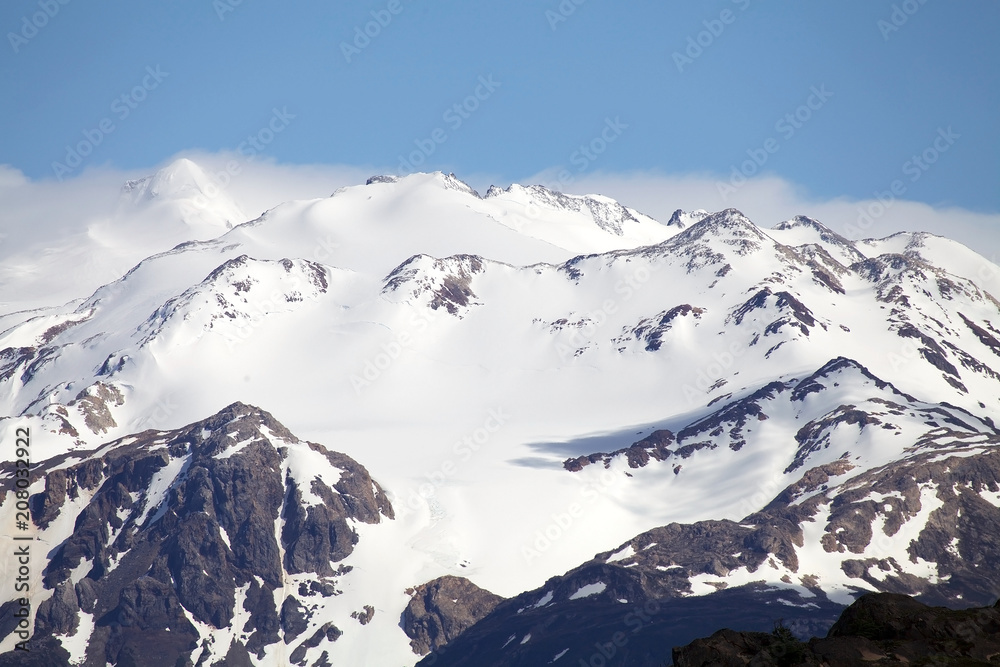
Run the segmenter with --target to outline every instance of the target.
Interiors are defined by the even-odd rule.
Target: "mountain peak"
[[[795,215],[792,219],[781,222],[773,227],[777,230],[784,230],[793,229],[799,227],[808,227],[823,232],[830,232],[829,228],[818,221],[807,216],[801,215]]]
[[[865,255],[856,248],[855,243],[842,236],[815,219],[802,215],[798,215],[793,218],[779,223],[770,230],[771,235],[780,242],[786,245],[810,252],[814,252],[816,248],[821,248],[831,258],[845,267],[865,259]]]
[[[739,210],[735,208],[729,208],[705,216],[698,222],[706,227],[710,227],[720,229],[731,229],[752,228],[755,232],[759,233],[758,228]]]
[[[788,231],[793,230],[810,231],[819,235],[819,239],[826,243],[830,243],[847,248],[853,248],[853,244],[847,239],[817,220],[803,215],[798,215],[790,220],[784,221],[777,224],[772,229],[776,231]]]
[[[187,226],[202,228],[198,236],[215,235],[245,221],[247,217],[218,181],[191,159],[180,158],[151,175],[138,179],[125,181],[121,189],[121,200],[124,211],[131,213],[137,210],[147,213],[155,209],[165,210],[172,219],[180,218]]]
[[[681,209],[677,209],[673,213],[666,225],[676,227],[679,229],[683,229],[702,220],[710,214],[705,209],[698,209],[690,212],[686,212]]]
[[[121,193],[135,203],[159,199],[179,199],[202,195],[206,195],[211,179],[198,164],[187,158],[180,158],[149,176],[124,182]]]
[[[719,238],[729,245],[756,245],[769,237],[763,232],[740,211],[734,208],[730,208],[706,216],[673,238],[671,242],[682,243],[692,242],[710,237]]]
[[[643,219],[648,223],[656,223],[651,218],[622,204],[611,197],[599,194],[571,195],[539,185],[527,185],[513,184],[505,189],[492,185],[487,193],[486,198],[491,199],[504,196],[525,206],[564,212],[589,214],[596,225],[605,231],[616,236],[623,236],[626,224],[634,223],[643,224]]]
[[[453,173],[446,173],[439,171],[433,172],[418,172],[399,176],[387,174],[374,175],[368,179],[364,185],[368,186],[382,184],[400,184],[404,183],[421,184],[430,182],[446,189],[454,190],[471,195],[478,199],[483,198],[476,190],[460,179]]]

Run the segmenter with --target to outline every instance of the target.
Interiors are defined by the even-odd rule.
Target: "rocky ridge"
[[[70,658],[92,664],[240,664],[239,655],[259,661],[286,652],[293,665],[319,658],[324,641],[336,641],[342,630],[318,622],[326,603],[337,596],[350,570],[340,565],[358,543],[357,524],[376,524],[394,515],[387,497],[359,463],[317,444],[299,440],[265,411],[237,403],[202,421],[176,431],[147,431],[88,452],[75,452],[43,463],[34,475],[44,480],[44,490],[31,496],[32,517],[44,541],[54,545],[42,578],[49,595],[37,606],[33,640],[50,665],[69,664]],[[82,652],[72,656],[60,645],[68,642]]]

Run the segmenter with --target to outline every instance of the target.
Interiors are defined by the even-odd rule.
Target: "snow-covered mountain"
[[[664,224],[601,195],[574,196],[518,184],[481,195],[452,175],[381,176],[319,200],[289,202],[241,224],[237,207],[218,204],[209,218],[190,218],[179,204],[207,194],[196,164],[183,162],[125,188],[122,237],[142,239],[144,221],[159,220],[178,233],[176,245],[151,252],[120,278],[74,298],[0,316],[0,442],[12,442],[18,428],[31,429],[33,530],[48,550],[32,575],[35,628],[51,655],[119,664],[158,642],[207,665],[235,651],[227,664],[414,664],[426,650],[465,646],[432,655],[446,664],[546,664],[561,651],[570,664],[590,656],[570,651],[573,632],[615,632],[626,602],[690,617],[694,600],[743,599],[759,620],[791,599],[801,619],[828,619],[859,590],[901,590],[954,604],[989,601],[1000,581],[975,563],[991,557],[1000,510],[995,421],[1000,407],[1000,306],[979,280],[989,262],[961,244],[920,232],[854,242],[803,215],[764,229],[736,211],[676,213]],[[190,587],[206,575],[219,585],[217,612],[198,605]],[[204,574],[177,575],[193,564],[173,552],[198,539]],[[251,559],[235,535],[247,521],[257,530]],[[631,647],[655,645],[656,624],[643,622]],[[251,502],[265,519],[238,521],[230,505]],[[311,534],[307,568],[295,558],[298,530]],[[154,591],[170,602],[158,610],[131,599]],[[312,599],[306,578],[338,591]],[[16,506],[7,495],[0,512],[11,524]],[[588,623],[550,623],[579,615],[584,604]],[[332,527],[305,526],[318,511]],[[6,633],[0,651],[12,649],[17,635]]]
[[[12,312],[43,310],[88,296],[93,290],[122,276],[131,266],[152,254],[167,250],[186,241],[212,239],[248,219],[218,181],[189,159],[180,159],[147,178],[125,182],[117,196],[117,204],[102,215],[89,220],[79,229],[70,228],[64,237],[49,237],[19,245],[10,256],[0,257],[0,305],[5,315]],[[109,201],[115,201],[115,193],[109,193]]]

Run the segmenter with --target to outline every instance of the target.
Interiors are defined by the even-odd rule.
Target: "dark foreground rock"
[[[781,619],[801,637],[825,633],[844,608],[822,597],[804,598],[791,590],[775,591],[765,586],[733,587],[713,594],[657,600],[642,596],[635,588],[630,596],[621,582],[608,582],[608,589],[602,593],[560,604],[561,588],[549,602],[536,591],[501,602],[493,612],[449,643],[433,651],[418,663],[418,667],[517,667],[601,665],[605,667],[662,667],[669,662],[670,648],[710,633],[722,624],[768,632]],[[581,584],[575,577],[567,588],[571,593]]]
[[[288,646],[296,662],[320,659],[323,648],[341,635],[332,625],[315,634],[308,631],[317,600],[339,594],[338,580],[351,571],[340,562],[351,554],[360,538],[355,526],[394,517],[389,500],[364,467],[347,456],[297,438],[266,411],[237,402],[209,418],[174,431],[146,431],[86,452],[76,451],[42,463],[33,473],[45,479],[45,489],[29,498],[38,529],[72,524],[72,531],[53,548],[42,573],[42,585],[53,593],[37,606],[30,659],[49,666],[70,665],[70,657],[60,644],[67,638],[85,648],[84,665],[171,667],[178,665],[248,665],[275,661],[270,655]],[[0,655],[0,666],[30,664],[23,652]],[[290,580],[300,584],[300,595],[309,603],[283,592]],[[0,615],[0,630],[12,629]]]
[[[448,575],[435,579],[410,591],[411,599],[402,616],[402,626],[407,636],[411,638],[411,648],[419,655],[424,655],[443,646],[490,613],[501,602],[503,598],[477,586],[465,578]]]
[[[854,667],[860,665],[1000,665],[1000,606],[974,608],[959,610],[927,606],[905,595],[882,593],[864,595],[845,610],[826,637],[800,641],[786,628],[780,626],[770,633],[721,630],[708,637],[673,650],[673,660],[676,667],[721,667],[807,665],[825,665],[829,667]]]

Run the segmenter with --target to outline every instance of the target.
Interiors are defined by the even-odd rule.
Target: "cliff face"
[[[302,641],[316,609],[315,599],[336,596],[346,569],[338,565],[358,543],[357,523],[373,524],[394,515],[388,499],[360,464],[323,446],[301,441],[263,410],[237,403],[202,421],[175,431],[148,431],[89,452],[79,452],[44,463],[45,490],[31,497],[34,521],[47,541],[56,545],[44,570],[43,586],[52,593],[37,606],[33,643],[50,665],[69,664],[70,654],[50,639],[79,646],[86,664],[148,665],[203,664],[241,664],[286,650],[300,660],[324,641],[336,641],[340,631],[332,626]]]
[[[463,578],[448,575],[434,580],[410,590],[411,599],[403,613],[402,624],[404,631],[411,640],[411,646],[415,654],[424,655],[445,645],[491,612],[503,599]]]

